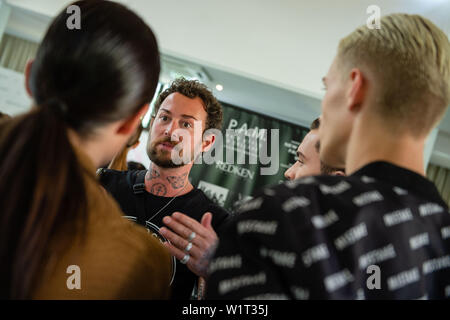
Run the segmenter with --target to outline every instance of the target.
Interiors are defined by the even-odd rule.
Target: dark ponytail
[[[35,107],[28,113],[0,123],[0,299],[10,298],[17,299],[31,298],[39,277],[39,272],[48,257],[51,239],[63,226],[72,231],[74,236],[83,230],[87,212],[87,198],[84,183],[87,172],[79,165],[77,155],[69,140],[68,129],[87,139],[98,128],[107,123],[125,119],[137,113],[144,104],[149,102],[154,95],[160,70],[156,40],[151,30],[140,18],[120,4],[104,1],[75,1],[81,10],[82,30],[67,30],[66,25],[67,16],[64,9],[53,21],[40,46],[32,67],[29,85],[36,103]],[[62,244],[58,248],[64,249],[68,244]],[[78,226],[75,221],[82,221]]]
[[[67,129],[57,110],[59,106],[44,105],[27,114],[6,123],[0,129],[0,157],[1,161],[0,174],[0,208],[2,208],[0,218],[0,232],[1,236],[0,249],[2,262],[0,268],[2,298],[22,299],[30,298],[30,294],[51,236],[63,224],[85,219],[79,215],[85,215],[86,196],[84,192],[82,177],[76,156],[67,136]]]

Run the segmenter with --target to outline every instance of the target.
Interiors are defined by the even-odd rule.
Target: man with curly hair
[[[220,130],[223,114],[221,105],[206,86],[197,81],[181,78],[176,80],[160,94],[155,103],[155,112],[152,118],[147,150],[151,162],[149,170],[136,170],[126,171],[104,170],[100,173],[100,182],[116,199],[127,217],[147,227],[166,244],[175,258],[173,268],[172,299],[190,299],[197,277],[201,274],[198,269],[206,250],[217,237],[215,232],[227,218],[228,213],[208,199],[202,191],[191,184],[188,177],[195,160],[201,153],[210,149],[215,141],[215,135],[205,131],[209,129]],[[181,235],[188,240],[188,245],[181,250],[175,249]],[[182,226],[191,226],[195,224],[203,229],[197,233]],[[160,230],[163,223],[162,219],[175,233],[165,228]],[[175,246],[170,245],[166,240],[171,241]]]

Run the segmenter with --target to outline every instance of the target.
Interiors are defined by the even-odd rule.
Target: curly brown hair
[[[207,118],[205,128],[205,130],[212,128],[221,130],[222,125],[223,111],[220,104],[208,87],[197,80],[189,80],[182,77],[173,81],[169,88],[168,88],[161,93],[155,102],[155,114],[157,113],[164,100],[171,94],[176,92],[180,93],[189,98],[194,98],[199,97],[203,102],[205,111],[207,112]]]

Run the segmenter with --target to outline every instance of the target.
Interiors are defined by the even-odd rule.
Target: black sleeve
[[[220,235],[219,246],[209,266],[209,276],[207,280],[206,298],[214,300],[219,299],[243,299],[247,298],[266,299],[290,299],[281,284],[279,267],[264,255],[276,243],[282,243],[282,236],[283,232],[279,232],[279,223],[276,218],[277,214],[273,211],[269,213],[262,209],[269,200],[259,197],[246,203],[248,210],[233,218],[225,224]],[[253,228],[261,228],[263,233],[253,232]],[[267,229],[267,235],[263,231]]]
[[[234,215],[227,221],[219,235],[219,244],[209,266],[206,293],[206,299],[258,299],[262,300],[287,299],[308,299],[316,294],[311,284],[315,278],[313,271],[306,264],[309,256],[304,253],[315,246],[317,241],[317,231],[312,225],[311,219],[313,211],[319,208],[317,200],[318,190],[314,187],[303,188],[301,184],[294,190],[294,186],[284,184],[262,190],[251,200],[242,204]],[[320,232],[319,239],[324,235]]]

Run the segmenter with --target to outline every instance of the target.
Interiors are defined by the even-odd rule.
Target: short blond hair
[[[396,128],[408,130],[415,136],[421,136],[428,133],[438,122],[442,118],[450,100],[450,44],[447,35],[430,21],[418,15],[394,14],[380,18],[380,29],[370,29],[366,26],[362,26],[340,41],[338,51],[338,63],[346,70],[353,68],[367,68],[375,75],[377,83],[377,111],[384,119],[395,122]]]

